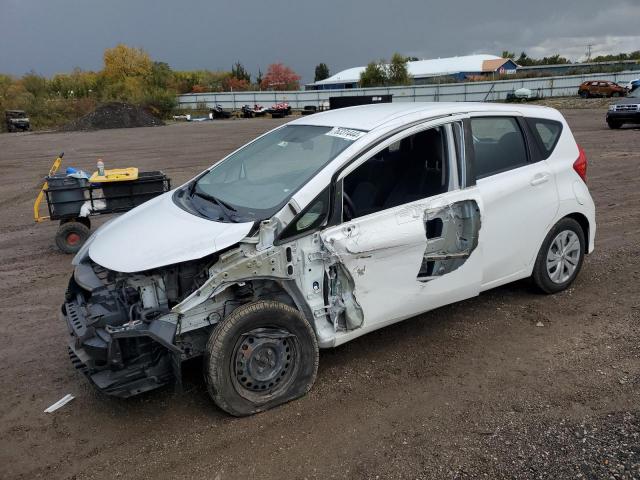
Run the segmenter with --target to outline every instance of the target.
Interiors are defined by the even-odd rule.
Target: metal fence
[[[521,79],[481,82],[449,83],[403,87],[366,88],[336,90],[275,92],[271,91],[248,92],[200,93],[178,95],[178,100],[180,108],[197,108],[203,106],[209,108],[217,104],[226,109],[238,109],[245,104],[260,104],[267,107],[279,102],[288,102],[293,109],[301,109],[308,105],[318,106],[332,96],[377,95],[392,94],[394,102],[471,101],[496,101],[506,99],[507,94],[521,88],[528,88],[542,97],[576,96],[578,87],[583,81],[602,79],[625,83],[640,77],[640,70],[615,73],[588,74],[539,78]]]

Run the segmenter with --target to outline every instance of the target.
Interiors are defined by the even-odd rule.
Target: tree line
[[[260,69],[254,78],[238,60],[229,71],[196,70],[186,71],[173,70],[166,62],[154,61],[147,52],[142,49],[120,44],[112,48],[105,49],[103,56],[103,68],[98,72],[75,69],[69,73],[56,74],[48,78],[32,71],[18,78],[10,75],[0,73],[0,111],[11,109],[27,110],[36,128],[58,125],[92,110],[100,103],[112,101],[122,101],[144,106],[160,117],[168,117],[177,106],[176,94],[197,93],[212,91],[295,90],[300,88],[300,77],[290,68],[280,63],[270,64],[264,74]]]

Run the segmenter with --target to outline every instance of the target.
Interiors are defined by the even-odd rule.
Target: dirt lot
[[[552,297],[538,294],[522,281],[379,331],[331,351],[322,351],[317,384],[305,398],[251,418],[237,419],[225,415],[209,401],[198,364],[185,366],[186,388],[180,395],[169,388],[126,401],[100,396],[70,364],[66,351],[66,328],[56,317],[70,271],[70,258],[54,249],[55,223],[32,224],[31,207],[39,182],[57,153],[65,150],[65,164],[90,168],[100,156],[108,167],[136,165],[142,169],[163,169],[178,185],[238,145],[280,122],[269,118],[97,132],[0,135],[0,337],[0,478],[241,478],[640,478],[640,129],[607,130],[602,109],[564,112],[589,159],[589,183],[598,211],[597,249],[570,290]],[[54,414],[42,413],[45,408],[69,392],[77,398]]]

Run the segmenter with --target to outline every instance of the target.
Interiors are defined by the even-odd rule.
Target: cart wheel
[[[89,228],[80,222],[74,221],[64,223],[60,226],[56,235],[55,240],[57,246],[62,252],[72,254],[78,252],[82,245],[87,239],[89,235]]]

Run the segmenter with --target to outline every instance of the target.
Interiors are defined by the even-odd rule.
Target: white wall
[[[275,103],[287,101],[293,109],[301,109],[308,105],[318,106],[321,102],[328,101],[330,96],[373,95],[392,94],[394,102],[459,101],[489,101],[504,100],[508,93],[523,87],[531,89],[544,97],[575,96],[579,85],[586,80],[606,79],[623,84],[640,77],[640,71],[627,71],[629,72],[592,74],[483,82],[455,83],[438,85],[426,85],[403,87],[311,91],[212,93],[185,94],[178,96],[179,106],[183,108],[195,108],[200,104],[206,104],[208,108],[220,103],[224,109],[240,109],[243,104],[260,104],[268,108]]]

